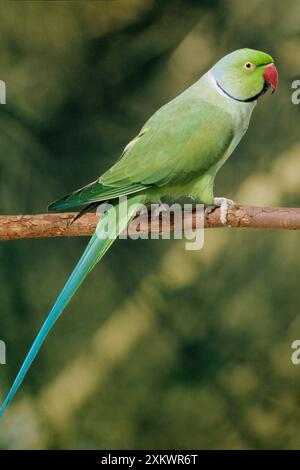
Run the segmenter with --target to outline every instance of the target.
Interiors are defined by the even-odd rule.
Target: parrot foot
[[[223,225],[226,226],[228,225],[227,220],[228,209],[230,205],[234,205],[235,203],[233,200],[222,197],[215,197],[214,200],[214,204],[212,205],[208,205],[205,209],[205,215],[206,217],[218,207],[220,208],[220,220]]]

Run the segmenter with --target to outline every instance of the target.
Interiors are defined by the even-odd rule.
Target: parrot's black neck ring
[[[223,88],[217,80],[215,80],[215,82],[219,89],[225,94],[232,99],[233,99],[236,101],[246,103],[252,102],[256,100],[268,90],[269,86],[270,85],[266,82],[264,82],[264,85],[261,91],[252,97],[245,99],[240,99],[232,95]]]

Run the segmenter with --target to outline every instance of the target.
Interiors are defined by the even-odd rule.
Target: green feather
[[[69,210],[76,207],[85,206],[97,202],[111,200],[121,196],[128,195],[139,192],[145,189],[145,186],[138,184],[128,184],[117,188],[113,187],[105,186],[96,181],[84,187],[69,194],[61,199],[55,201],[48,206],[48,211],[56,211]]]

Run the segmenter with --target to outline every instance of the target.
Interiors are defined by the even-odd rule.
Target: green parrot
[[[221,205],[221,218],[225,223],[228,200],[224,198],[214,198],[213,190],[215,177],[218,171],[234,150],[247,130],[252,112],[259,98],[270,88],[274,91],[278,83],[278,74],[271,56],[263,52],[249,49],[240,49],[225,56],[219,61],[195,83],[174,99],[159,109],[145,124],[138,135],[125,148],[119,160],[106,172],[94,182],[56,201],[49,206],[50,211],[68,211],[73,208],[82,207],[83,211],[104,201],[109,202],[109,207],[102,215],[96,229],[79,261],[58,297],[47,318],[36,337],[0,410],[0,416],[17,391],[47,335],[87,275],[106,252],[114,241],[136,215],[140,204],[148,204],[158,201],[165,196],[175,199],[184,196],[190,196],[207,205]],[[114,211],[118,214],[114,227],[108,226],[107,222],[113,210],[119,209],[121,197],[127,196],[127,211]]]

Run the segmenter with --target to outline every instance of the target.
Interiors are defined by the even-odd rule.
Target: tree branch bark
[[[43,237],[55,237],[90,236],[93,232],[99,219],[97,214],[86,214],[77,220],[73,224],[69,224],[77,213],[61,213],[57,214],[17,215],[0,216],[0,240],[8,240]],[[275,229],[300,230],[300,208],[277,208],[265,207],[243,206],[234,205],[230,206],[227,219],[229,228],[238,228]],[[140,232],[145,233],[155,232],[162,233],[162,228],[161,219],[157,218],[150,221],[150,213],[148,222],[146,214],[139,223],[133,221],[128,230],[129,234],[138,228]],[[220,209],[215,209],[205,220],[205,228],[219,228],[223,226],[220,220]],[[197,217],[201,216],[201,213],[194,210],[189,221],[195,230]],[[174,219],[171,215],[171,226],[169,230],[174,231]],[[186,215],[183,221],[185,223]]]

